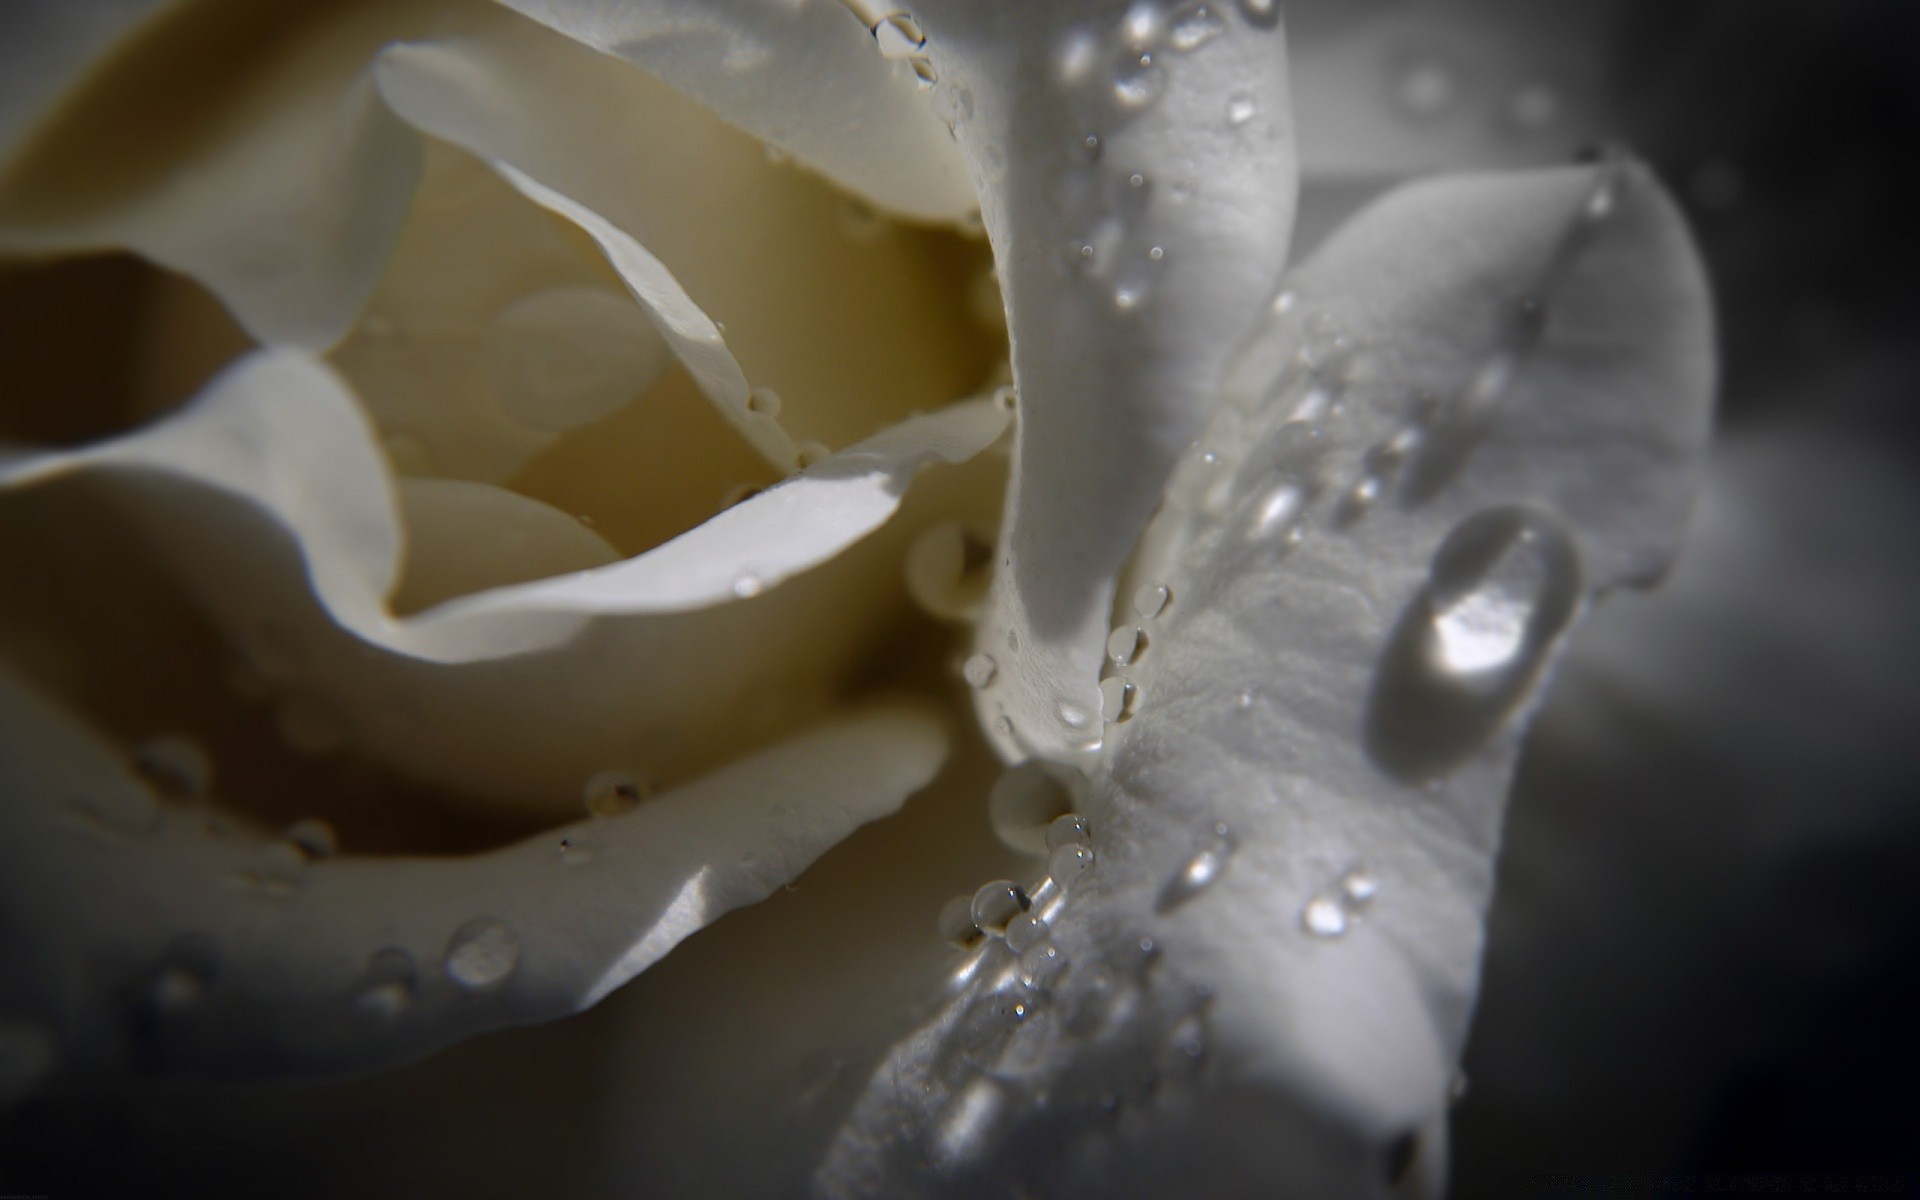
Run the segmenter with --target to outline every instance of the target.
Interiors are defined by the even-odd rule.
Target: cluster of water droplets
[[[1380,885],[1378,878],[1366,870],[1356,867],[1346,872],[1329,887],[1311,897],[1303,907],[1300,918],[1301,926],[1307,933],[1317,938],[1331,940],[1344,936],[1355,922],[1365,914],[1379,893]]]
[[[880,54],[886,59],[906,61],[922,88],[931,88],[938,80],[938,74],[927,52],[927,37],[919,25],[909,13],[895,12],[883,17],[871,26],[870,30]]]

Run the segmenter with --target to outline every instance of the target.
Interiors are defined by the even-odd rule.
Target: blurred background
[[[1301,249],[1386,185],[1425,170],[1557,161],[1603,141],[1623,144],[1652,163],[1691,217],[1719,299],[1723,377],[1720,447],[1682,567],[1661,591],[1611,600],[1585,629],[1533,733],[1519,774],[1454,1143],[1454,1196],[1659,1195],[1633,1180],[1656,1174],[1905,1172],[1910,1195],[1920,1164],[1920,579],[1920,236],[1920,7],[1909,0],[1685,0],[1322,3],[1289,7],[1306,174]],[[276,1090],[151,1086],[51,1091],[0,1117],[0,1191],[52,1195],[779,1195],[827,1119],[779,1107],[827,1113],[860,1082],[849,1060],[818,1047],[867,1041],[911,1014],[894,946],[937,957],[931,914],[999,854],[969,788],[977,770],[833,852],[795,888],[702,934],[593,1013],[558,1025],[485,1037],[407,1069],[368,1079]],[[140,312],[104,313],[85,279],[60,310],[8,280],[0,377],[17,378],[62,311],[135,324]],[[1616,1180],[1616,1191],[1565,1193],[1547,1181],[1573,1173]],[[916,862],[912,846],[950,846],[952,863]],[[795,930],[847,930],[827,948]],[[87,434],[78,411],[48,437]]]

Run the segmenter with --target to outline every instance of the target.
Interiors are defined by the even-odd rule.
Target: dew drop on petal
[[[939,913],[937,925],[941,939],[959,948],[969,948],[979,943],[984,933],[975,923],[972,916],[973,896],[961,895],[952,898],[945,903]]]
[[[758,575],[751,572],[743,572],[734,579],[731,586],[732,594],[738,599],[750,599],[760,594],[764,589],[764,583]]]
[[[965,660],[962,669],[963,678],[974,689],[983,689],[991,685],[997,676],[998,670],[996,661],[989,655],[982,653],[976,653]]]
[[[782,409],[782,400],[778,392],[769,387],[759,386],[751,389],[747,402],[748,410],[757,415],[768,418],[776,418]]]
[[[338,837],[330,823],[319,818],[307,818],[298,821],[288,827],[283,834],[285,841],[296,847],[310,860],[323,860],[333,857],[338,851]]]
[[[801,469],[805,469],[814,465],[831,455],[831,449],[819,441],[810,441],[801,444],[797,449],[796,462]]]
[[[1024,954],[1047,939],[1049,932],[1047,922],[1029,911],[1013,918],[1008,923],[1004,936],[1008,948],[1016,954]]]
[[[351,1003],[357,1011],[381,1021],[392,1021],[399,1017],[412,1005],[417,993],[417,970],[412,956],[404,950],[389,947],[377,951],[372,955]]]
[[[1090,828],[1086,817],[1076,813],[1068,813],[1055,819],[1048,827],[1045,840],[1048,849],[1053,850],[1069,845],[1084,845],[1090,842]]]
[[[622,816],[633,811],[647,794],[648,788],[639,778],[624,771],[606,770],[595,774],[588,779],[582,788],[582,799],[587,812],[596,818],[609,819]]]
[[[996,880],[984,885],[975,892],[970,903],[970,915],[974,925],[984,932],[996,935],[1003,934],[1012,918],[1030,909],[1031,901],[1024,889],[1010,880]]]
[[[1095,865],[1095,853],[1089,845],[1076,843],[1068,843],[1056,847],[1050,854],[1048,860],[1048,875],[1062,890],[1071,890]]]
[[[1378,894],[1380,886],[1378,879],[1366,871],[1355,869],[1347,873],[1341,880],[1340,889],[1347,902],[1356,907],[1363,907],[1371,903]]]
[[[1226,30],[1224,24],[1207,3],[1192,3],[1182,7],[1173,14],[1168,40],[1173,49],[1182,52],[1190,52],[1209,42]]]
[[[1227,119],[1230,125],[1237,126],[1245,125],[1257,115],[1258,109],[1257,101],[1249,93],[1237,92],[1229,98],[1226,110]]]
[[[569,867],[578,867],[590,864],[595,856],[592,848],[584,844],[577,837],[567,836],[560,839],[558,850],[558,855],[562,864]]]
[[[1307,903],[1302,912],[1301,920],[1303,928],[1309,933],[1320,938],[1336,938],[1345,934],[1349,926],[1348,914],[1345,908],[1337,899],[1326,896],[1316,896]]]
[[[1140,587],[1134,594],[1133,601],[1135,611],[1142,619],[1150,619],[1159,615],[1167,606],[1171,597],[1170,589],[1164,584],[1158,583],[1150,583]]]
[[[886,16],[874,24],[871,31],[881,55],[889,59],[910,59],[920,52],[926,43],[925,34],[909,14],[902,12],[896,12]]]
[[[1182,863],[1163,889],[1157,904],[1158,911],[1165,912],[1185,903],[1209,888],[1224,874],[1236,847],[1231,831],[1224,825],[1216,825],[1201,842],[1190,857]]]
[[[1116,628],[1111,632],[1106,645],[1107,654],[1110,662],[1115,666],[1123,667],[1131,664],[1142,649],[1144,640],[1143,632],[1138,626],[1125,625]]]
[[[1262,29],[1271,29],[1278,26],[1281,16],[1280,0],[1238,0],[1238,6],[1242,15],[1252,27]]]
[[[502,983],[516,970],[521,951],[519,938],[508,925],[496,918],[482,917],[468,921],[457,929],[449,941],[445,961],[445,973],[458,984],[471,989],[491,988]]]
[[[1122,676],[1112,676],[1100,681],[1099,687],[1102,695],[1102,718],[1109,723],[1122,723],[1131,719],[1137,704],[1139,690],[1133,682]]]

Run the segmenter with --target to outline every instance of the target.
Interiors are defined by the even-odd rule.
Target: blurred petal
[[[725,118],[886,208],[924,219],[959,219],[977,207],[967,172],[950,134],[927,103],[908,64],[876,55],[873,37],[849,11],[835,3],[738,5],[704,0],[644,0],[617,4],[599,0],[503,0],[508,6],[600,50],[640,66],[711,107]]]
[[[4,161],[84,78],[89,70],[156,16],[180,0],[28,0],[8,6],[9,36],[0,42],[0,161]]]
[[[916,7],[941,109],[952,120],[980,192],[1007,306],[1021,416],[1011,493],[979,649],[998,661],[997,684],[979,696],[980,713],[1003,755],[1081,753],[1098,738],[1096,674],[1111,607],[1112,581],[1161,493],[1168,472],[1214,403],[1227,357],[1282,270],[1294,206],[1294,159],[1283,34],[1272,4],[1119,7],[1084,3],[1038,6],[1001,0],[933,0]]]
[[[404,3],[287,13],[277,7],[187,6],[151,26],[67,105],[0,174],[0,251],[49,254],[123,246],[202,281],[228,304],[251,334],[263,342],[324,348],[347,332],[372,290],[407,209],[420,167],[419,139],[389,112],[361,72],[377,46],[400,32],[419,27],[443,5]]]
[[[1108,734],[1087,812],[1093,858],[1059,862],[1034,899],[1065,972],[1049,982],[995,939],[955,976],[957,995],[874,1075],[818,1179],[831,1195],[958,1194],[990,1189],[1105,1195],[1436,1195],[1444,1185],[1447,1094],[1471,1009],[1504,799],[1524,722],[1573,622],[1593,593],[1656,575],[1673,552],[1707,434],[1712,385],[1710,308],[1700,267],[1672,203],[1642,170],[1608,167],[1445,180],[1404,188],[1367,212],[1289,278],[1288,298],[1234,369],[1225,405],[1181,468],[1144,552],[1158,577],[1104,687]]]
[[[938,720],[913,709],[876,710],[817,729],[616,817],[571,825],[497,852],[464,859],[333,859],[287,842],[210,830],[189,811],[160,803],[113,749],[68,717],[45,706],[11,677],[0,676],[0,777],[9,796],[0,941],[11,964],[3,1002],[56,1028],[71,1067],[247,1076],[346,1070],[401,1062],[479,1031],[552,1019],[592,1005],[724,912],[764,899],[859,825],[890,813],[934,776],[947,750]]]
[[[998,437],[1009,417],[989,399],[964,403],[905,423],[829,458],[650,552],[621,563],[459,598],[412,617],[396,617],[387,607],[403,563],[391,479],[351,395],[331,371],[294,351],[264,351],[241,361],[177,416],[115,441],[0,463],[0,484],[23,487],[85,472],[106,478],[122,506],[282,697],[297,741],[316,751],[347,745],[425,781],[483,796],[538,801],[550,811],[576,810],[583,780],[611,766],[671,779],[795,725],[837,689],[868,619],[896,596],[897,549],[848,552],[899,508],[908,483],[925,463],[967,459]],[[470,530],[466,556],[504,556],[493,540],[512,531],[493,525]],[[446,530],[424,530],[431,548]]]

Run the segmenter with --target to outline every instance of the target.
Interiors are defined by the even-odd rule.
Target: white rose
[[[981,729],[1001,758],[1047,764],[1008,775],[993,812],[1005,840],[1030,850],[1070,796],[1089,832],[1063,826],[1026,912],[977,910],[990,936],[956,962],[926,947],[876,965],[790,1136],[828,1195],[1001,1190],[1158,1194],[1179,1186],[1362,1195],[1441,1187],[1449,1086],[1470,1013],[1503,802],[1520,731],[1571,625],[1595,591],[1656,576],[1671,553],[1704,442],[1712,371],[1706,292],[1684,230],[1656,183],[1630,163],[1429,181],[1387,195],[1281,279],[1295,196],[1283,39],[1273,5],[924,4],[909,20],[818,2],[760,9],[554,3],[373,6],[312,16],[240,78],[193,79],[229,26],[268,19],[189,7],[109,66],[26,145],[0,191],[0,239],[24,252],[122,245],[203,282],[263,345],[182,410],[143,430],[0,467],[49,523],[85,497],[65,476],[112,477],[115,520],[143,531],[221,636],[247,650],[294,741],[541,817],[662,781],[629,815],[571,824],[469,860],[404,861],[204,827],[126,769],[127,748],[8,683],[6,912],[7,951],[34,965],[4,992],[9,1056],[24,1067],[269,1074],[391,1063],[479,1030],[586,1008],[719,914],[773,892],[859,824],[890,812],[937,773],[948,743],[925,672],[878,672],[921,698],[849,709],[874,627],[897,611],[903,558],[923,605],[971,620],[966,537],[998,537],[991,587],[964,648]],[[1006,295],[1018,413],[1004,521],[995,526],[993,443],[1009,419],[991,384],[952,264],[967,247],[842,205],[812,170],[902,216],[963,223],[977,198]],[[901,875],[972,870],[989,855],[928,851],[931,817],[908,817],[839,876],[861,884],[814,914],[927,928],[931,913],[892,899]],[[630,453],[674,485],[613,498],[597,533],[572,520],[591,461]],[[70,8],[25,17],[76,65],[108,43]],[[679,404],[671,431],[606,436],[637,390],[659,381],[637,408]],[[103,643],[38,674],[81,695],[120,649]],[[849,217],[885,251],[818,256],[820,221]],[[692,139],[722,183],[645,178]],[[713,498],[806,461],[808,470],[701,523]],[[192,96],[182,132],[142,127],[147,106]],[[711,1005],[764,1010],[752,967]],[[806,167],[775,163],[662,79]],[[976,751],[934,794],[985,790]],[[45,107],[75,78],[56,69],[20,94]],[[907,480],[933,460],[965,465],[908,498]],[[145,764],[191,783],[199,763],[175,750]],[[222,803],[272,812],[215,782]],[[774,1100],[800,1082],[761,1075]]]

